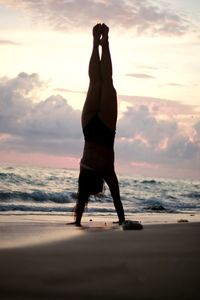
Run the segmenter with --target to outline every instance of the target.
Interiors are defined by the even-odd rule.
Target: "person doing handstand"
[[[103,191],[103,182],[105,181],[109,187],[119,221],[121,225],[125,220],[124,212],[120,196],[118,180],[114,168],[114,144],[117,116],[117,98],[116,91],[113,85],[112,72],[112,65],[109,47],[108,35],[109,29],[105,24],[97,24],[93,29],[93,48],[89,64],[89,75],[90,81],[86,99],[83,107],[82,116],[82,126],[85,142],[82,158],[80,164],[80,170],[78,182],[78,194],[75,209],[75,220],[74,224],[77,226],[81,226],[81,219],[90,195],[95,195]],[[101,60],[100,61],[99,48],[100,44],[102,48]]]

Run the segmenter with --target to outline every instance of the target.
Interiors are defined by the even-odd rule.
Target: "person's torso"
[[[83,131],[84,137],[86,142],[90,142],[103,145],[110,148],[113,148],[114,144],[115,134],[115,130],[113,130],[105,125],[101,120],[98,115],[99,114],[96,114],[83,129]]]

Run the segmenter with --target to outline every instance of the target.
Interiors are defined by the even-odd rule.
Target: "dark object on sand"
[[[176,222],[181,223],[183,223],[190,222],[186,219],[180,219]]]
[[[122,225],[123,230],[139,230],[143,229],[143,227],[141,223],[137,221],[136,221],[127,220],[123,222]]]

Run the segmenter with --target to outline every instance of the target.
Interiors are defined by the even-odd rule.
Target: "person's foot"
[[[71,223],[66,223],[66,225],[75,225],[77,227],[81,227],[81,224],[77,222],[69,222]]]
[[[98,46],[100,44],[100,40],[102,33],[102,25],[99,23],[97,24],[93,27],[93,29],[94,45]]]
[[[100,41],[100,44],[103,46],[108,43],[108,39],[109,27],[103,23],[101,26],[102,30],[102,37]]]

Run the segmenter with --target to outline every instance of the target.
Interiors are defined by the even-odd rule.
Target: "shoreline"
[[[142,213],[138,212],[130,214],[126,213],[125,215],[127,220],[138,220],[147,224],[175,223],[180,219],[188,219],[188,222],[200,222],[200,212],[195,212],[177,212],[173,213],[169,212],[146,212]],[[20,218],[22,221],[26,221],[30,219],[33,221],[42,221],[46,222],[49,221],[62,222],[64,221],[69,222],[73,222],[73,213],[60,213],[56,214],[40,213],[12,213],[0,213],[0,223],[3,222],[18,221]],[[117,215],[106,215],[96,214],[84,212],[82,219],[83,222],[87,222],[91,219],[98,221],[117,221]]]
[[[85,213],[82,220],[83,227],[79,228],[71,225],[71,226],[65,225],[68,223],[73,222],[73,215],[38,215],[34,214],[30,215],[14,214],[0,214],[0,234],[1,238],[0,249],[18,248],[46,244],[59,241],[72,239],[87,234],[88,230],[81,230],[87,227],[88,229],[101,231],[112,230],[122,231],[122,227],[117,225],[113,226],[113,222],[118,218],[111,216],[98,216]],[[180,213],[176,214],[172,213],[146,213],[140,214],[128,215],[126,219],[137,220],[144,226],[144,230],[150,226],[157,225],[164,225],[177,224],[181,225],[183,224],[200,223],[200,214]]]

